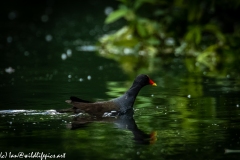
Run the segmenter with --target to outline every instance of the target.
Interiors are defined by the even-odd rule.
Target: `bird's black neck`
[[[114,101],[120,106],[120,111],[123,112],[127,111],[127,110],[132,108],[135,101],[136,97],[140,90],[143,86],[137,83],[133,83],[133,84],[127,92],[121,96],[113,100]]]

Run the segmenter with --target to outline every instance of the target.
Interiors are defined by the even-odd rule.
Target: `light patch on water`
[[[80,46],[76,47],[76,50],[79,51],[87,51],[92,52],[90,51],[95,51],[99,48],[93,45],[82,45],[84,46]]]
[[[80,113],[72,115],[69,115],[69,117],[80,117],[88,115],[85,113],[80,112]],[[63,121],[64,121],[64,120],[63,119]]]
[[[72,50],[71,49],[67,49],[66,53],[69,58],[72,54]]]
[[[116,111],[112,111],[110,112],[106,112],[101,116],[104,117],[114,117],[118,116],[118,112]]]
[[[225,154],[230,153],[240,153],[240,150],[237,150],[225,149]]]
[[[0,110],[0,114],[9,114],[18,113],[29,112],[32,110],[26,111],[28,110]]]
[[[29,115],[54,115],[63,114],[61,113],[60,113],[55,110],[0,110],[0,115],[7,115],[5,114],[12,115],[20,114]]]
[[[91,80],[92,77],[89,75],[87,77],[88,80]]]
[[[103,70],[103,66],[99,66],[98,68],[99,70]]]
[[[5,72],[10,74],[16,72],[14,71],[16,70],[11,67],[7,67],[9,68],[5,68]]]
[[[109,6],[107,6],[104,11],[105,15],[109,15],[112,11],[113,13],[113,8]]]
[[[48,42],[52,41],[52,35],[49,34],[45,36],[45,40]]]
[[[66,60],[67,56],[64,52],[61,56],[62,61],[63,60]]]

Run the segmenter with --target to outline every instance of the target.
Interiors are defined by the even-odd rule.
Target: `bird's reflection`
[[[136,143],[143,144],[152,144],[157,140],[156,136],[156,132],[154,130],[152,133],[148,134],[139,129],[133,117],[134,112],[132,109],[130,111],[129,109],[126,113],[118,115],[119,116],[99,117],[90,117],[78,116],[74,117],[72,122],[68,127],[73,130],[86,127],[89,123],[96,122],[105,122],[114,123],[117,127],[118,128],[122,129],[126,129],[132,132],[134,137],[133,139]]]

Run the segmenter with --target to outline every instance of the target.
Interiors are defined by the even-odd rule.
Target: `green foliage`
[[[111,23],[127,15],[128,11],[128,9],[127,8],[123,6],[124,7],[122,7],[119,9],[113,12],[111,12],[105,21],[106,25],[107,24]]]
[[[233,0],[226,2],[222,0],[218,1],[199,0],[195,1],[187,0],[160,0],[136,0],[132,1],[128,0],[122,0],[118,10],[114,11],[107,17],[106,22],[108,24],[114,22],[123,17],[127,22],[127,26],[112,34],[107,35],[100,39],[101,44],[104,48],[101,52],[112,52],[106,49],[109,48],[114,48],[115,52],[120,47],[120,52],[126,47],[130,47],[133,51],[130,53],[137,55],[142,55],[138,53],[146,53],[146,55],[160,55],[172,53],[172,54],[193,56],[196,57],[196,61],[204,65],[211,70],[215,70],[219,63],[224,63],[222,56],[219,52],[224,52],[230,49],[239,49],[238,45],[240,41],[240,22],[235,20],[235,16],[240,12],[240,2],[237,0]],[[124,33],[121,32],[125,29]]]

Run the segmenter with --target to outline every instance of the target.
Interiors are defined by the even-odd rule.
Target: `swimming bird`
[[[113,115],[117,113],[123,114],[130,109],[132,109],[136,98],[141,88],[147,85],[157,86],[157,84],[151,79],[150,79],[148,75],[141,74],[136,77],[131,87],[121,96],[114,99],[108,101],[92,102],[80,99],[81,98],[73,97],[75,96],[70,97],[70,100],[66,100],[66,102],[72,105],[72,108],[68,109],[58,110],[58,112],[69,112],[80,113],[82,112],[90,114],[88,115],[100,116],[105,117],[103,116]]]

